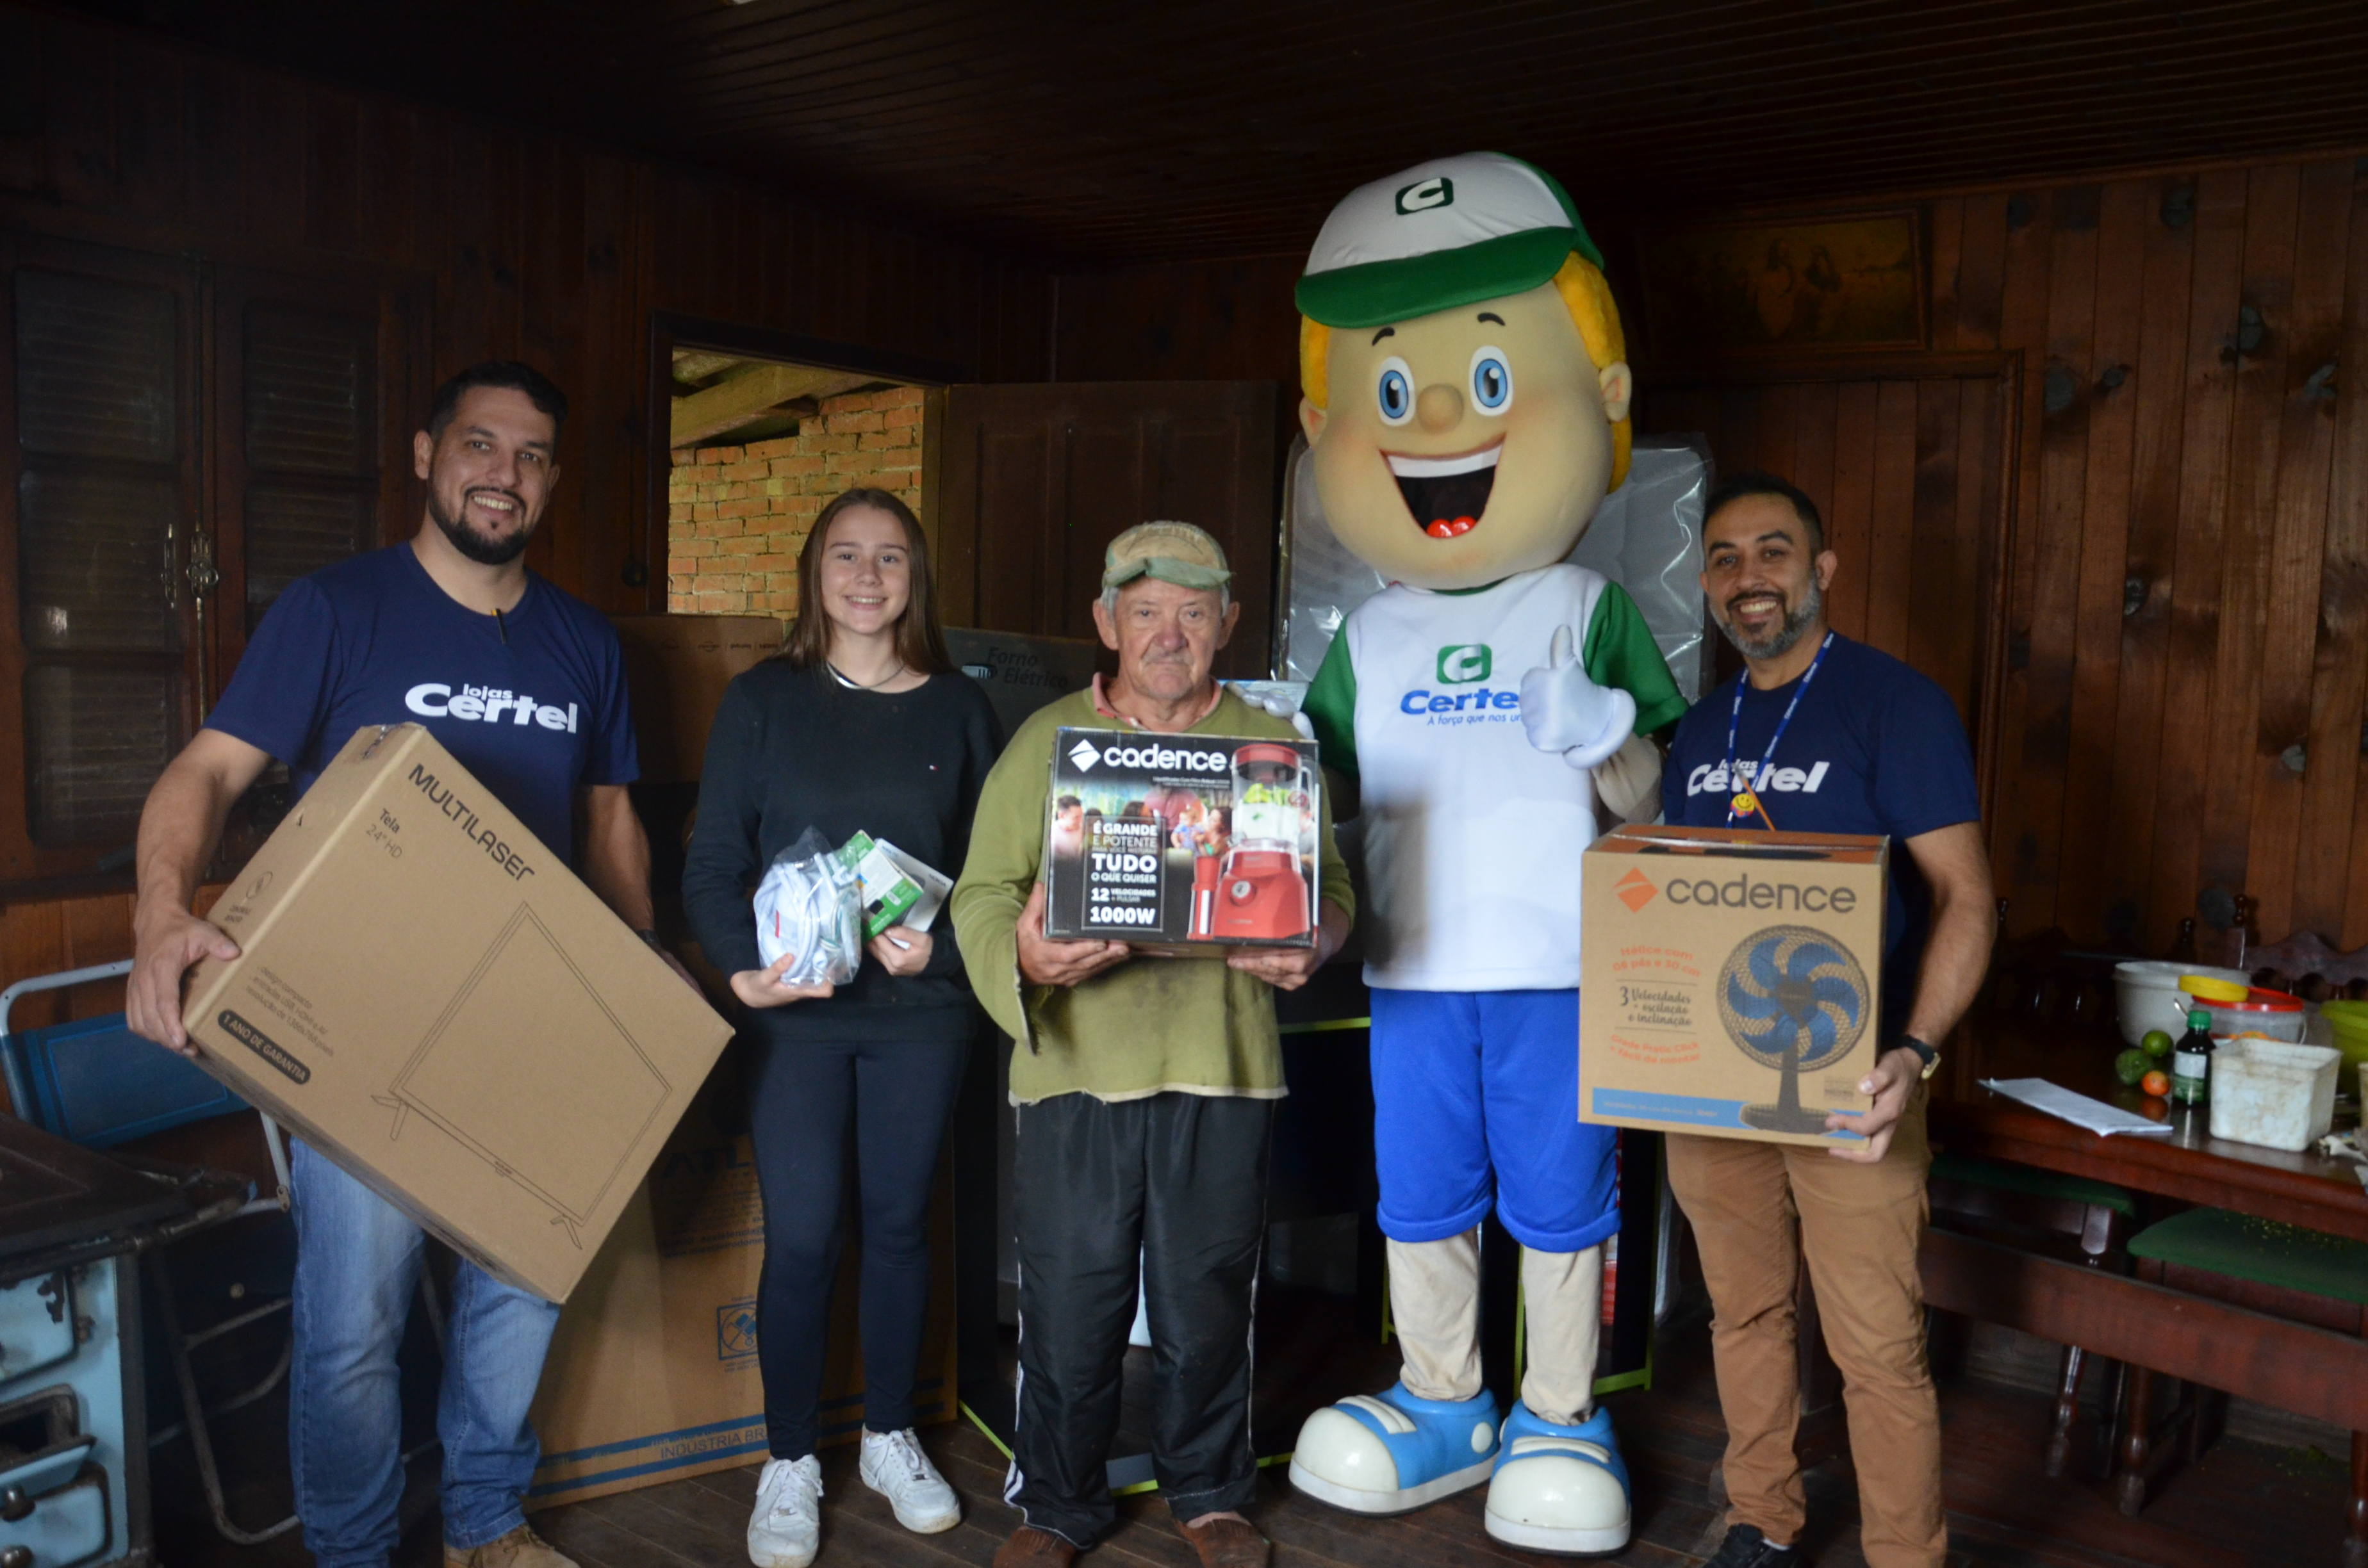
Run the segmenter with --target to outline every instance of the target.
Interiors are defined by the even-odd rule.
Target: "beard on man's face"
[[[1762,638],[1753,639],[1738,632],[1731,619],[1731,606],[1713,615],[1721,631],[1748,660],[1765,660],[1779,657],[1795,646],[1822,614],[1822,591],[1812,575],[1800,604],[1788,608],[1780,624]]]
[[[428,513],[449,542],[464,557],[478,563],[497,566],[515,561],[526,550],[533,530],[530,524],[504,538],[491,538],[471,527],[464,516],[457,516],[448,511],[438,495],[431,492],[428,498]],[[480,487],[462,494],[461,505],[464,512],[470,494],[501,494],[518,505],[523,515],[526,504],[515,493],[492,487]]]

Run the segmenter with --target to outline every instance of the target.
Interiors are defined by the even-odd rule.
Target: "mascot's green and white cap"
[[[1600,269],[1604,260],[1560,183],[1526,162],[1501,153],[1478,153],[1429,161],[1355,189],[1335,208],[1320,230],[1295,296],[1302,314],[1336,329],[1376,326],[1531,290],[1551,279],[1574,250]]]

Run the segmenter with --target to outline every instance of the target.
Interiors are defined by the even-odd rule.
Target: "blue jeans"
[[[424,1260],[425,1234],[398,1210],[300,1141],[291,1140],[291,1182],[298,1244],[292,1309],[294,1348],[290,1377],[290,1456],[297,1509],[319,1568],[384,1568],[398,1540],[398,1506],[404,1486],[397,1353]],[[524,1522],[521,1502],[539,1458],[539,1443],[527,1419],[560,1308],[495,1279],[464,1259],[458,1268],[449,1313],[438,1415],[443,1458],[440,1490],[444,1540],[464,1551],[495,1540]]]

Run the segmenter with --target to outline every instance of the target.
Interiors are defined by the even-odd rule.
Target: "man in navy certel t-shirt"
[[[289,765],[300,793],[359,728],[418,722],[654,947],[647,844],[626,793],[639,771],[618,638],[601,614],[527,570],[521,556],[550,496],[565,402],[556,386],[526,365],[490,362],[463,372],[439,389],[413,457],[428,491],[425,516],[410,541],[347,560],[290,585],[264,617],[219,705],[150,793],[139,833],[135,967],[126,992],[131,1026],[167,1046],[192,1051],[178,1017],[183,973],[202,956],[236,953],[223,932],[190,914],[190,901],[230,807],[275,757]],[[300,1142],[290,1175],[298,1247],[292,1310],[290,1452],[298,1512],[321,1568],[383,1568],[398,1539],[401,1419],[396,1354],[424,1254],[421,1231],[368,1188]],[[462,1261],[453,1287],[438,1426],[444,1444],[441,1497],[447,1562],[461,1568],[574,1568],[526,1525],[520,1505],[539,1456],[528,1415],[559,1309]],[[581,800],[584,852],[575,855]]]
[[[1793,1295],[1804,1252],[1816,1279],[1827,1341],[1848,1385],[1867,1562],[1876,1568],[1941,1568],[1946,1558],[1937,1403],[1926,1360],[1917,1258],[1925,1221],[1924,1081],[1986,971],[1995,922],[1971,750],[1952,702],[1930,679],[1886,653],[1830,631],[1822,601],[1839,564],[1809,497],[1770,475],[1736,474],[1721,483],[1707,506],[1702,584],[1713,617],[1748,666],[1680,720],[1662,779],[1668,823],[1890,836],[1892,843],[1877,1059],[1859,1087],[1875,1099],[1864,1116],[1833,1115],[1827,1125],[1863,1136],[1830,1149],[1672,1133],[1666,1140],[1669,1181],[1694,1228],[1715,1312],[1714,1363],[1727,1429],[1728,1535],[1710,1568],[1774,1568],[1795,1562],[1805,1499],[1792,1444],[1798,1400]]]

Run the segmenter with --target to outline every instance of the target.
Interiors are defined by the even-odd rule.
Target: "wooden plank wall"
[[[671,311],[947,362],[986,381],[1042,380],[1051,343],[1047,275],[976,248],[817,209],[759,187],[367,93],[323,85],[70,16],[0,2],[0,224],[170,254],[189,251],[271,268],[417,278],[434,302],[433,364],[421,385],[483,358],[521,358],[550,372],[572,396],[560,488],[529,560],[566,588],[613,612],[664,608],[664,510],[650,501],[648,324],[652,311]],[[0,978],[10,980],[130,955],[129,898],[109,895],[0,908]],[[114,1008],[118,985],[25,1004],[20,1027]],[[623,581],[629,557],[649,566],[646,588]]]
[[[2012,454],[2008,668],[1998,708],[1997,870],[2018,934],[2059,926],[2081,940],[2163,950],[2187,914],[2225,922],[2237,892],[2258,898],[2262,938],[2313,929],[2347,950],[2368,941],[2368,164],[2340,156],[1930,197],[1932,352],[2009,351],[2021,355],[2020,448]],[[1295,395],[1292,257],[1060,278],[1057,341],[1063,375],[1274,375]],[[1978,591],[1961,561],[1918,561],[1900,600]],[[1601,215],[1625,300],[1626,219]],[[2240,312],[2259,314],[2259,341],[2239,349]],[[1900,425],[1939,411],[1899,407]]]
[[[1992,825],[1999,884],[2018,933],[2059,926],[2078,937],[2163,949],[2190,912],[2220,925],[2236,892],[2258,898],[2262,937],[2311,928],[2346,949],[2368,941],[2368,789],[2362,789],[2362,704],[2368,689],[2368,398],[2351,368],[2368,361],[2368,165],[2346,157],[1951,198],[1932,201],[1934,348],[2021,350],[2025,369],[1997,819]]]
[[[1645,379],[1638,403],[1639,431],[1705,435],[1723,469],[1759,469],[1789,479],[1818,501],[1828,543],[1841,561],[1826,599],[1833,626],[1911,665],[1942,687],[1980,746],[1985,800],[1996,794],[1994,658],[1998,626],[2004,481],[2011,467],[2009,400],[2018,381],[2014,356],[1993,353],[1884,357],[1879,372],[1841,361],[1817,371],[1772,371],[1765,381],[1739,381],[1731,374]],[[1721,668],[1740,667],[1739,656],[1725,656]]]

